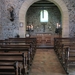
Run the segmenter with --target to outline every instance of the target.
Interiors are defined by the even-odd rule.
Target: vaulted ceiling
[[[39,1],[35,3],[32,5],[30,6],[33,7],[43,7],[48,8],[53,7],[57,7],[55,4],[49,1],[45,0],[40,0],[42,1]]]

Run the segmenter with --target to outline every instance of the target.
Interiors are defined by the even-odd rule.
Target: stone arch
[[[54,3],[59,9],[61,13],[62,17],[62,37],[69,37],[69,13],[67,8],[65,4],[62,0],[47,0]],[[21,37],[25,37],[26,29],[26,13],[29,7],[34,3],[40,0],[25,0],[25,1],[22,5],[19,12],[19,22],[23,24],[23,27],[19,27],[19,34]]]

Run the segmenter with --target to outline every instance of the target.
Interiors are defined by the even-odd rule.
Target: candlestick
[[[59,25],[57,22],[57,29]]]
[[[29,25],[29,31],[31,27]]]
[[[60,25],[57,26],[60,28]]]
[[[33,25],[31,25],[31,30],[33,30]]]

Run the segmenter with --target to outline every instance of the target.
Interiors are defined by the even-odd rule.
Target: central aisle
[[[59,61],[53,49],[37,49],[36,52],[33,62],[33,66],[32,64],[30,75],[66,75],[66,74]]]

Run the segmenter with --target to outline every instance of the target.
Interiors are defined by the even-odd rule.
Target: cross
[[[45,32],[45,24],[43,24],[43,32]]]

